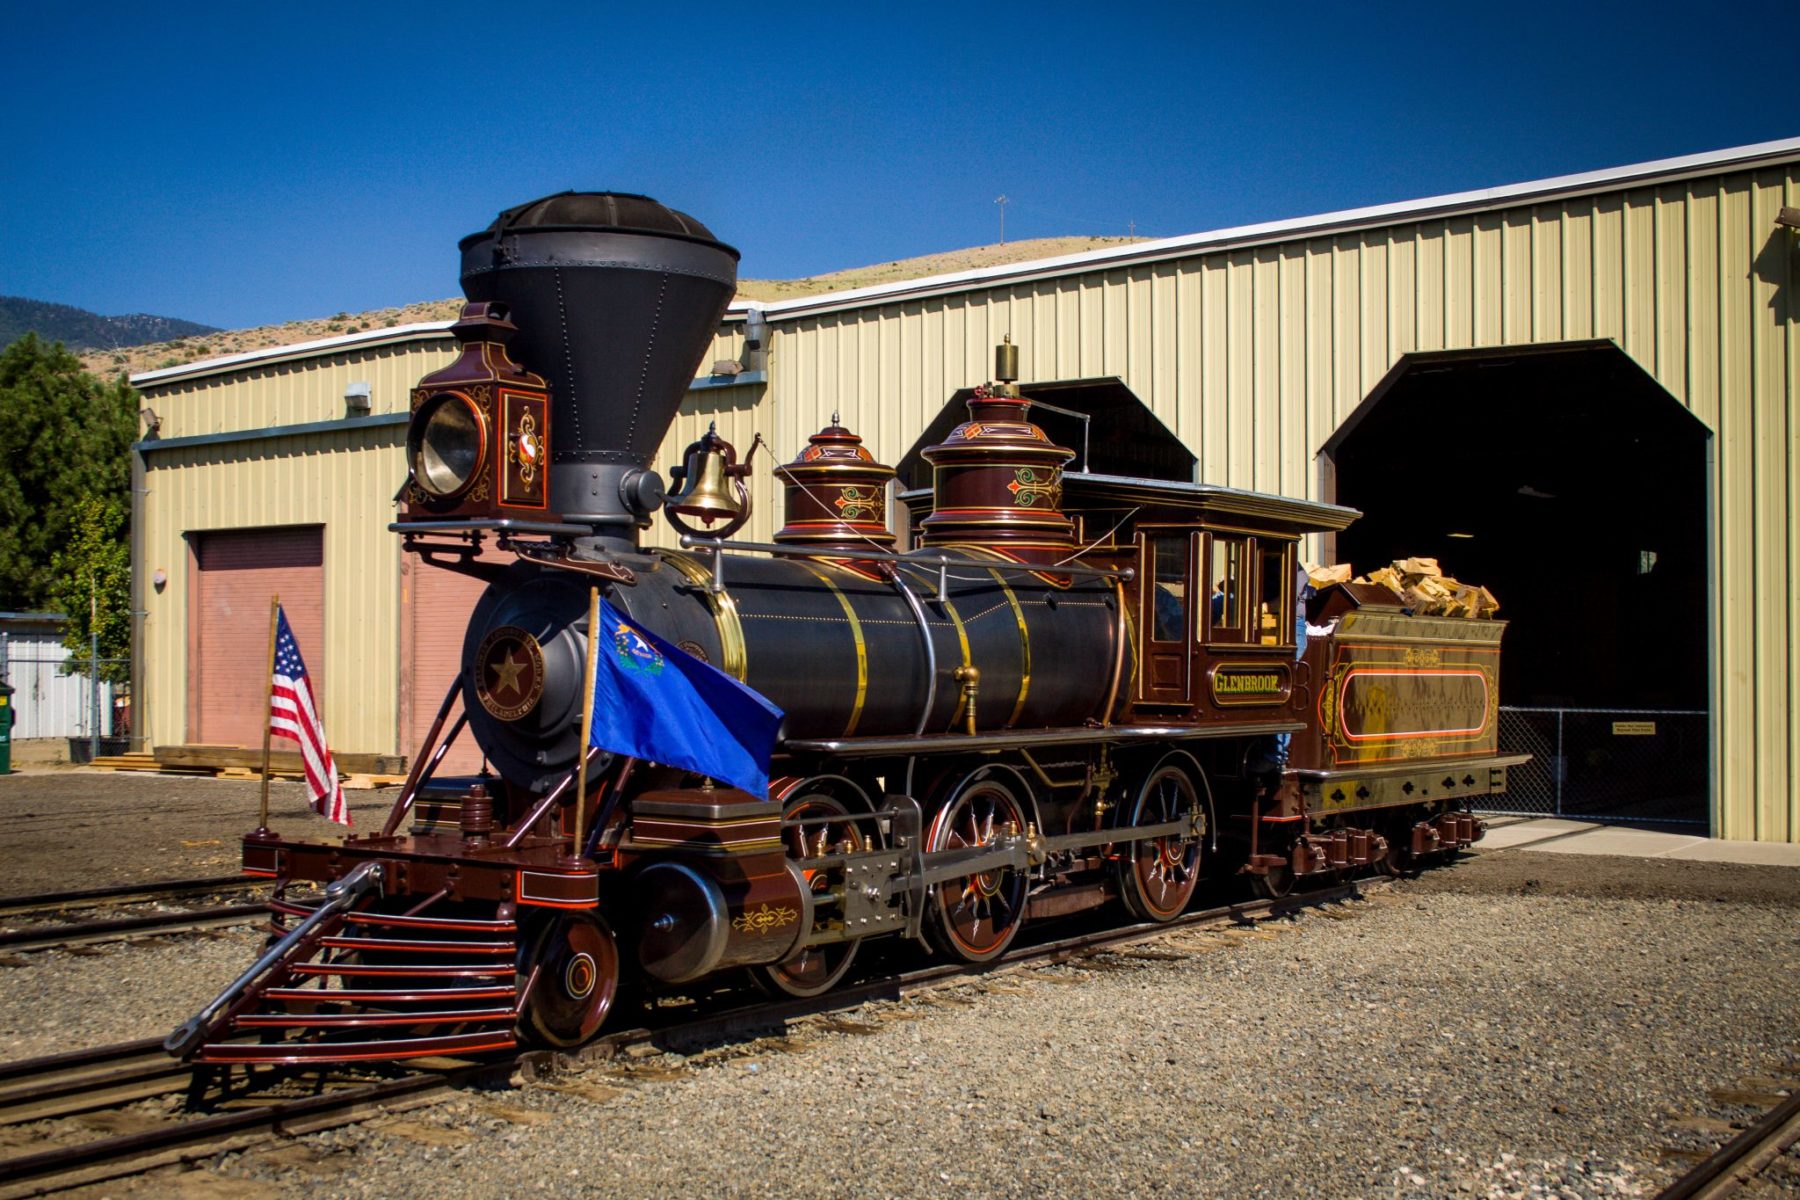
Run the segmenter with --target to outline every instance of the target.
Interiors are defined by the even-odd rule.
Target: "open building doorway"
[[[1337,539],[1334,558],[1364,572],[1410,554],[1437,557],[1448,575],[1490,588],[1509,624],[1502,650],[1502,748],[1531,752],[1535,762],[1515,772],[1505,807],[1579,817],[1706,822],[1710,790],[1707,548],[1709,431],[1612,342],[1552,346],[1405,356],[1323,448],[1326,495],[1365,514]]]

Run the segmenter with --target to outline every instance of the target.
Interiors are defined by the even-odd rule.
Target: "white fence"
[[[92,684],[86,673],[64,674],[64,665],[72,656],[53,635],[0,633],[0,679],[16,688],[12,701],[15,722],[11,736],[16,741],[37,738],[92,737],[95,704]],[[99,684],[99,736],[109,736],[113,733],[114,687],[108,683]],[[79,671],[88,664],[84,655],[73,668]]]

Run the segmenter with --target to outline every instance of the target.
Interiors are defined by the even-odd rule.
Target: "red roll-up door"
[[[190,536],[188,739],[193,744],[260,747],[267,706],[271,596],[279,596],[312,681],[314,697],[330,730],[324,690],[325,647],[323,637],[323,527],[313,526],[197,533]]]
[[[402,553],[402,585],[401,752],[410,759],[420,751],[448,687],[460,672],[463,642],[471,613],[487,584],[483,580],[427,564],[415,554]],[[471,774],[480,769],[483,755],[466,729],[436,771],[438,775]],[[480,562],[509,563],[516,556],[487,544],[479,557]]]

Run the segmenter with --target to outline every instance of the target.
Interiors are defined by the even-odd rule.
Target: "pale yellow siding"
[[[369,383],[372,414],[407,412],[410,405],[410,390],[421,376],[449,362],[454,356],[454,342],[446,332],[390,344],[244,367],[163,383],[141,384],[161,420],[160,435],[165,438],[196,436],[342,419],[346,416],[345,389],[354,382]]]
[[[189,532],[291,525],[324,525],[324,645],[302,647],[305,656],[323,656],[323,716],[335,751],[394,753],[397,725],[399,551],[396,538],[384,530],[394,514],[390,499],[404,472],[404,426],[388,425],[256,442],[179,448],[151,453],[144,507],[146,568],[168,576],[162,591],[146,587],[144,627],[149,736],[153,746],[179,745],[191,740],[186,724],[189,575]],[[265,613],[245,616],[262,622]]]
[[[1196,454],[1206,482],[1320,498],[1315,453],[1405,352],[1611,338],[1715,434],[1713,478],[1716,834],[1737,838],[1800,840],[1800,708],[1792,694],[1800,673],[1800,608],[1792,598],[1792,530],[1800,513],[1800,467],[1790,414],[1800,376],[1800,335],[1794,330],[1795,241],[1773,220],[1780,207],[1800,204],[1794,164],[1323,236],[1186,253],[1163,262],[1093,267],[1060,276],[831,311],[772,314],[770,413],[752,419],[786,458],[838,408],[879,459],[897,462],[951,393],[990,376],[992,346],[1008,333],[1020,344],[1024,379],[1120,376]]]

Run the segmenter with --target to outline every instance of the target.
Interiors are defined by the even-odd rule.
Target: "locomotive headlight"
[[[470,486],[485,457],[486,426],[482,415],[467,398],[458,393],[446,392],[429,399],[415,414],[408,434],[408,459],[414,481],[428,493],[440,498],[451,498]]]

